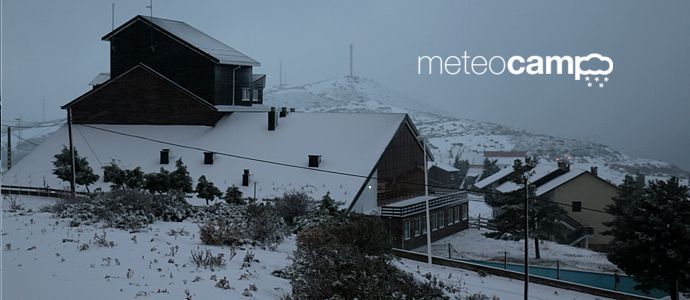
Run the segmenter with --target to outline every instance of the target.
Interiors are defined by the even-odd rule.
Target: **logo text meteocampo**
[[[575,80],[580,80],[584,78],[587,87],[596,87],[603,88],[609,80],[609,76],[613,70],[613,59],[595,52],[584,56],[530,56],[526,57],[517,55],[511,56],[507,59],[501,56],[493,56],[489,58],[479,55],[469,56],[466,50],[461,57],[451,55],[446,57],[436,56],[418,56],[417,67],[418,75],[426,74],[453,75],[463,74],[470,75],[482,75],[486,74],[501,75],[507,72],[514,75],[544,75],[561,74],[573,75]]]

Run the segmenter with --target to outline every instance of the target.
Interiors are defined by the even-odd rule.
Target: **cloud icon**
[[[611,58],[602,55],[598,53],[592,53],[584,57],[576,56],[575,59],[575,80],[580,80],[580,75],[609,75],[613,70],[613,62]],[[607,63],[608,67],[607,69],[603,70],[602,69],[594,70],[587,68],[583,70],[581,66],[582,62],[588,62],[593,59],[596,59],[602,62]]]

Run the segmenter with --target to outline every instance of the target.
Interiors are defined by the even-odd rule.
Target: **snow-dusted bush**
[[[284,220],[289,227],[293,227],[299,217],[307,215],[311,211],[317,206],[318,202],[316,201],[304,191],[298,190],[285,192],[282,197],[272,200],[274,201],[277,212]]]
[[[403,272],[391,265],[390,238],[379,220],[374,217],[358,215],[342,216],[326,223],[299,232],[293,262],[289,270],[294,299],[350,299],[354,298],[371,299],[444,299],[443,293],[440,289],[431,285],[417,283],[411,274]]]
[[[232,245],[253,244],[272,245],[280,243],[286,234],[285,225],[273,206],[269,204],[229,205],[222,203],[217,203],[215,205],[201,209],[197,214],[197,219],[205,223],[200,226],[200,238],[204,244],[213,245]]]
[[[90,198],[85,197],[69,198],[60,201],[50,209],[60,218],[72,218],[71,226],[104,222],[107,226],[125,229],[135,229],[140,228],[157,220],[168,221],[181,221],[191,216],[193,212],[192,207],[185,200],[183,195],[175,193],[165,194],[153,194],[138,190],[115,190],[110,192],[97,194]]]

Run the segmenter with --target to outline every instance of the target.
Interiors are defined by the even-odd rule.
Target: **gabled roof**
[[[534,183],[552,174],[557,175],[553,173],[560,170],[557,166],[547,165],[538,165],[532,169],[529,173],[529,182]],[[511,181],[507,181],[496,187],[496,190],[503,193],[508,193],[522,188],[524,186]]]
[[[291,113],[286,117],[279,119],[279,124],[275,131],[267,131],[267,117],[266,113],[236,112],[222,117],[214,127],[189,125],[73,125],[79,133],[74,135],[74,142],[79,154],[87,158],[96,173],[100,173],[98,160],[105,164],[114,159],[121,161],[120,165],[124,168],[142,167],[145,172],[158,172],[161,166],[171,171],[175,159],[182,158],[194,180],[204,175],[223,191],[229,186],[235,185],[247,196],[254,196],[254,181],[258,199],[280,196],[287,190],[303,188],[319,200],[328,191],[335,200],[344,202],[343,208],[351,207],[358,197],[356,192],[365,186],[367,178],[315,171],[308,168],[295,168],[216,154],[212,165],[204,165],[203,160],[203,151],[162,144],[153,141],[112,133],[116,132],[145,137],[206,150],[307,167],[309,153],[323,156],[319,170],[328,170],[367,176],[375,166],[400,127],[407,119],[406,114],[352,113]],[[52,175],[52,158],[68,141],[67,128],[63,127],[48,138],[24,159],[20,161],[3,176],[3,184],[40,187],[62,188],[67,184]],[[160,165],[158,159],[161,148],[170,148],[170,165]],[[251,176],[250,187],[241,186],[243,169],[249,169]],[[101,179],[95,185],[107,190],[110,186]]]
[[[110,79],[98,85],[93,89],[64,105],[60,108],[65,109],[71,106],[84,99],[90,95],[99,91],[100,90],[108,87],[108,85],[116,81],[121,78],[126,77],[130,73],[138,69],[142,69],[160,78],[165,81],[170,85],[181,91],[189,96],[195,100],[203,104],[213,110],[217,112],[217,108],[205,100],[188,90],[149,67],[142,63],[140,63],[135,66],[124,72],[118,76]]]
[[[237,50],[221,42],[191,26],[183,22],[153,17],[139,15],[114,30],[103,37],[102,40],[109,41],[120,32],[137,22],[142,22],[156,29],[198,52],[200,52],[213,60],[217,63],[223,64],[249,66],[260,66],[260,63]]]
[[[572,180],[581,176],[587,176],[587,174],[607,184],[613,188],[618,189],[616,185],[586,170],[578,169],[572,170],[544,184],[537,188],[536,195],[539,196],[543,195],[563,185]]]
[[[482,189],[496,182],[513,173],[514,170],[513,167],[507,167],[502,169],[488,177],[474,184],[477,188]]]

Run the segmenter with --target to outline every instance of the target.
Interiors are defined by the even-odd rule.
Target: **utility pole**
[[[425,206],[427,242],[427,262],[430,267],[432,264],[431,241],[430,213],[429,199],[428,180],[427,156],[426,139],[422,138],[424,161],[424,175],[425,185],[424,183],[425,189]]]
[[[349,69],[349,76],[352,77],[353,77],[353,46],[354,45],[350,44],[350,52]]]
[[[42,98],[42,122],[45,122],[45,98],[46,97]]]
[[[9,170],[11,168],[12,164],[12,153],[11,134],[11,128],[9,125],[7,128],[7,159],[6,157],[7,163],[7,170]]]
[[[72,115],[71,108],[67,109],[68,114],[67,118],[68,126],[69,143],[71,162],[71,174],[72,174],[70,182],[70,190],[73,197],[76,196],[76,177],[75,154],[73,142],[72,129]]]

